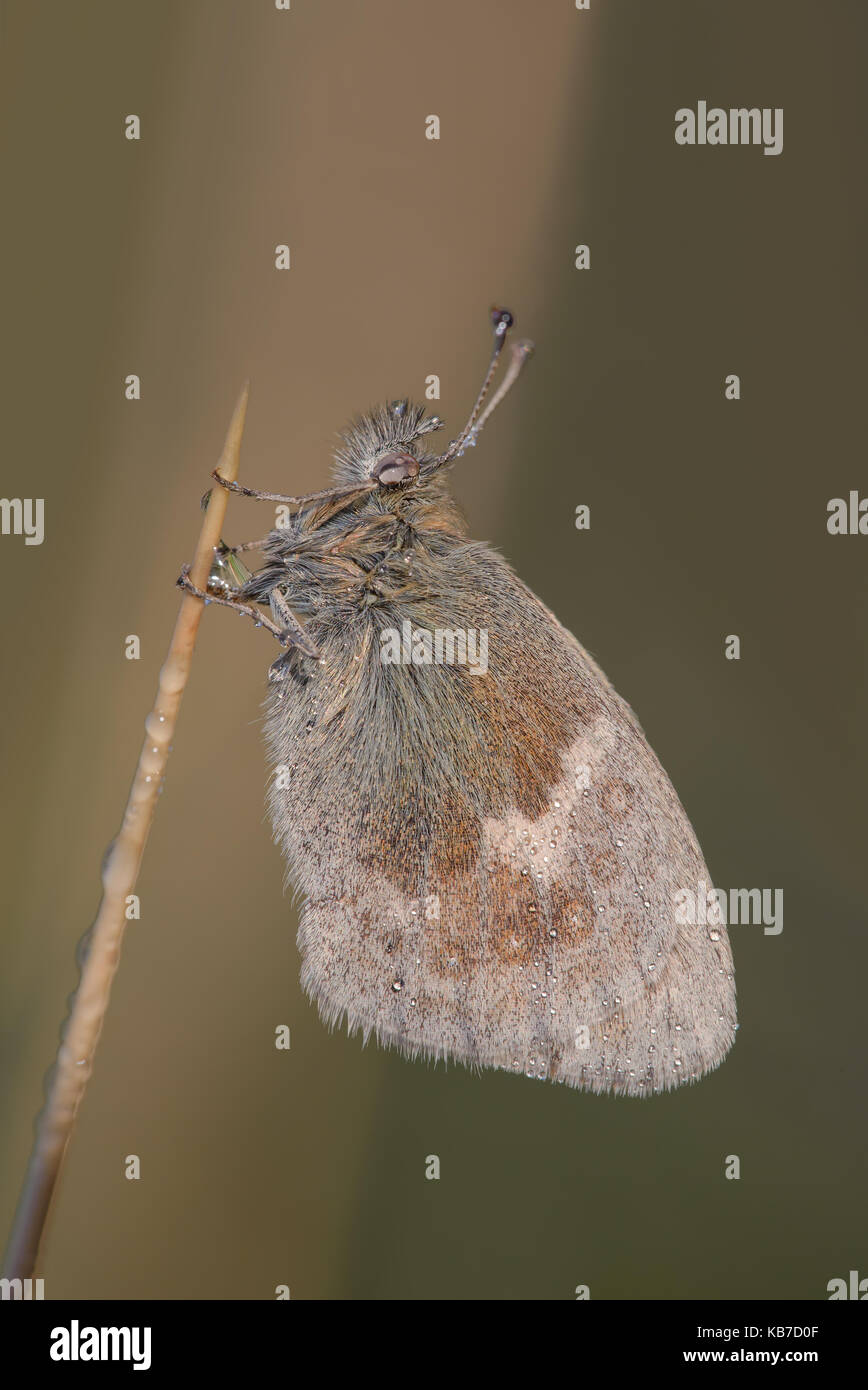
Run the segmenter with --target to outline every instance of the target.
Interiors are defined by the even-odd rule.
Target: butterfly
[[[302,902],[298,935],[302,982],[324,1019],[415,1058],[452,1059],[477,1069],[496,1068],[589,1091],[646,1096],[696,1080],[725,1058],[737,1031],[733,961],[724,925],[681,922],[675,904],[687,888],[712,881],[686,813],[632,711],[585,649],[492,547],[471,539],[449,488],[450,472],[523,370],[533,344],[515,342],[500,388],[489,398],[513,317],[496,308],[492,357],[467,426],[440,454],[427,447],[443,422],[407,400],[393,401],[358,418],[342,436],[332,487],[298,498],[217,481],[237,494],[280,503],[286,520],[260,541],[219,548],[207,589],[192,592],[252,616],[285,648],[270,670],[265,730],[272,771],[268,799],[274,833]],[[262,566],[252,574],[239,556],[260,549]]]

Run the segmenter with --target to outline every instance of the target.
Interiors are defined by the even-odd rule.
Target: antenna
[[[430,460],[429,465],[436,468],[462,455],[466,448],[474,446],[479,433],[487,420],[506,395],[517,379],[526,361],[533,354],[534,346],[530,340],[520,340],[513,345],[511,360],[503,381],[484,411],[482,409],[493,381],[508,332],[514,323],[514,317],[509,310],[494,307],[491,312],[494,335],[493,351],[487,371],[470,416],[460,435],[452,441],[444,453]]]

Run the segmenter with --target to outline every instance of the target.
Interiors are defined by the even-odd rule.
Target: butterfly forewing
[[[318,594],[307,627],[323,656],[317,665],[298,658],[286,683],[271,690],[268,735],[276,771],[270,794],[273,822],[294,882],[304,893],[299,932],[303,983],[329,1023],[341,1022],[403,1052],[545,1077],[584,1089],[644,1095],[694,1079],[718,1064],[732,1045],[736,1023],[732,962],[725,927],[679,923],[677,895],[711,882],[689,820],[634,716],[590,657],[495,552],[445,529],[386,554],[372,583],[370,562],[335,546],[327,562],[341,579]],[[418,633],[477,634],[463,661],[439,660]]]

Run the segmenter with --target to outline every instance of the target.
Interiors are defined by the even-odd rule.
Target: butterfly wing
[[[341,1022],[403,1052],[557,1080],[582,1089],[647,1095],[697,1078],[722,1061],[734,1039],[736,1016],[732,959],[724,925],[682,923],[677,903],[712,886],[687,815],[633,714],[591,658],[496,553],[474,543],[461,543],[435,583],[407,584],[367,610],[321,611],[311,629],[324,660],[300,689],[274,691],[267,729],[278,774],[269,793],[275,831],[304,900],[299,929],[303,984],[329,1023]],[[464,662],[436,661],[437,629],[468,642]]]

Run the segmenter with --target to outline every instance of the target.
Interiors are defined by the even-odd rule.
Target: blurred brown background
[[[140,884],[142,921],[131,924],[93,1079],[78,1124],[42,1270],[48,1297],[270,1298],[280,1282],[297,1298],[570,1298],[580,1282],[597,1298],[825,1298],[828,1280],[868,1266],[865,1236],[865,538],[828,536],[825,503],[867,483],[864,465],[864,9],[840,3],[595,0],[586,14],[569,1],[294,0],[288,14],[264,0],[13,2],[2,6],[2,157],[7,361],[3,371],[3,495],[46,498],[45,544],[0,538],[4,603],[0,1231],[11,1218],[80,937],[98,905],[100,858],[118,823],[178,602],[173,582],[197,535],[200,503],[242,380],[252,383],[241,476],[255,486],[299,493],[325,484],[333,434],[354,411],[442,379],[441,413],[455,433],[475,394],[488,350],[487,306],[506,302],[539,349],[525,379],[455,475],[474,535],[491,540],[589,648],[636,710],[689,811],[718,885],[784,888],[783,935],[733,928],[742,1032],[726,1066],[693,1089],[647,1102],[595,1098],[513,1077],[415,1065],[325,1030],[298,988],[295,926],[262,807],[266,773],[259,724],[270,640],[219,610],[208,611]],[[676,147],[674,110],[697,103],[784,107],[784,151]],[[228,538],[245,540],[268,529],[267,506],[232,502]],[[724,376],[741,375],[742,401],[724,401]],[[276,1024],[292,1027],[291,1053],[274,1051]],[[124,401],[126,374],[141,375],[142,401]],[[291,244],[292,270],[273,269],[278,242]],[[725,1155],[741,1155],[741,1181],[723,1179]],[[728,633],[742,636],[741,662],[723,659]],[[591,244],[591,271],[573,269],[578,242]],[[123,1178],[128,1153],[141,1155],[142,1180]],[[141,116],[142,140],[123,138],[127,114]],[[577,504],[591,506],[591,531],[574,530]],[[130,633],[141,636],[142,660],[123,658]],[[441,1181],[423,1177],[430,1153],[441,1156]],[[423,138],[430,113],[441,117],[440,142]]]

